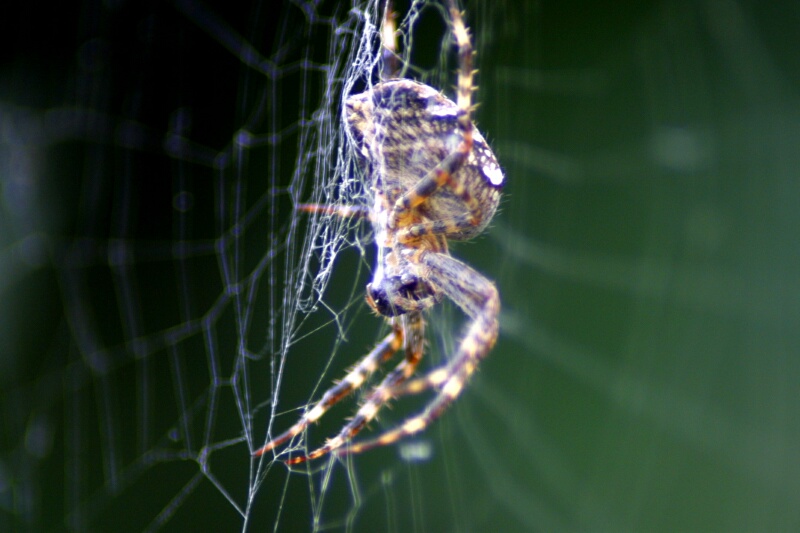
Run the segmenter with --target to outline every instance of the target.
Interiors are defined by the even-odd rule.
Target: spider
[[[469,35],[454,0],[448,0],[449,14],[458,51],[459,69],[456,104],[428,85],[405,79],[389,79],[345,100],[346,126],[362,172],[368,177],[375,203],[367,207],[302,204],[300,210],[369,219],[373,226],[377,251],[377,266],[365,292],[368,305],[389,322],[392,331],[293,425],[254,453],[258,457],[291,439],[324,415],[328,409],[350,393],[360,388],[376,370],[402,348],[406,357],[369,393],[354,417],[323,446],[305,455],[289,457],[287,464],[297,464],[329,454],[359,453],[372,448],[388,445],[425,430],[457,398],[480,361],[492,350],[498,334],[499,294],[492,282],[448,253],[448,239],[467,240],[483,232],[497,209],[504,176],[494,155],[471,121],[472,51]],[[422,377],[411,379],[423,355],[425,326],[424,311],[447,297],[469,316],[472,321],[450,361]],[[437,391],[423,411],[372,440],[351,442],[391,399],[431,389]]]

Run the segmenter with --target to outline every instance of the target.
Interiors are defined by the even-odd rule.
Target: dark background
[[[663,2],[501,2],[466,6],[478,56],[477,124],[497,153],[509,180],[500,212],[486,236],[452,251],[497,282],[503,301],[500,341],[455,407],[416,443],[432,453],[428,461],[403,461],[407,447],[376,450],[347,464],[323,463],[289,475],[279,462],[265,470],[250,462],[238,401],[248,392],[254,448],[265,441],[275,354],[279,354],[287,260],[295,262],[301,251],[281,244],[303,238],[306,221],[292,213],[291,196],[307,199],[316,169],[296,163],[305,120],[317,109],[325,85],[317,65],[333,64],[331,24],[346,28],[348,5],[328,3],[306,13],[296,4],[157,2],[33,3],[4,18],[0,84],[0,530],[270,529],[438,530],[659,530],[786,531],[798,529],[800,407],[798,203],[800,8],[793,2]],[[323,308],[306,316],[289,354],[274,432],[284,428],[380,336],[379,323],[360,302],[373,260],[367,246],[342,252],[325,299],[345,325],[338,327]],[[436,10],[426,10],[418,23],[412,60],[429,82],[450,91],[454,64],[440,65],[442,25]],[[446,307],[431,318],[431,361],[447,356],[462,326],[460,313]],[[352,402],[331,412],[309,436],[313,445],[337,430],[355,406]],[[420,405],[412,400],[387,413],[376,428],[388,427]],[[241,150],[231,141],[241,129],[261,137]],[[222,39],[233,31],[252,45],[255,55]],[[245,283],[252,271],[260,284]]]

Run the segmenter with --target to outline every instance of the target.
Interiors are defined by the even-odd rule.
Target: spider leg
[[[397,35],[395,20],[395,14],[392,9],[392,4],[391,0],[386,0],[383,23],[381,29],[381,41],[383,48],[382,58],[383,62],[382,81],[398,77]]]
[[[463,215],[441,220],[420,222],[398,231],[396,237],[398,242],[405,243],[416,240],[423,236],[432,234],[447,235],[451,235],[456,234],[470,230],[480,223],[481,219],[480,217],[476,219],[471,213],[470,215]]]
[[[450,0],[450,11],[454,34],[458,48],[459,63],[458,92],[457,100],[458,112],[457,122],[462,138],[458,147],[395,202],[390,220],[393,228],[401,227],[400,221],[409,215],[410,211],[421,204],[441,187],[446,186],[452,189],[453,193],[462,200],[474,220],[473,225],[478,225],[482,207],[469,193],[465,186],[454,178],[455,173],[463,166],[473,148],[473,127],[470,116],[471,112],[471,95],[473,90],[472,49],[468,32],[464,25],[460,12],[455,8],[455,3]]]
[[[460,145],[426,175],[422,178],[409,190],[397,199],[393,208],[392,220],[397,228],[401,219],[408,214],[411,210],[424,202],[440,188],[446,186],[450,187],[453,191],[469,208],[470,213],[480,209],[480,205],[470,196],[468,191],[454,178],[454,174],[462,167],[468,156],[472,146],[471,123],[468,129],[462,133],[463,137]]]
[[[364,206],[336,206],[321,204],[298,204],[295,208],[299,211],[311,213],[319,213],[338,216],[344,218],[365,218],[371,220],[369,209]]]
[[[310,424],[315,422],[324,415],[327,410],[356,389],[360,387],[369,376],[377,370],[381,363],[387,360],[402,347],[404,336],[403,329],[394,320],[393,331],[388,335],[371,351],[365,356],[359,364],[348,373],[342,381],[326,391],[321,400],[310,410],[303,415],[300,420],[284,432],[253,453],[253,456],[258,457],[271,450],[299,434]]]
[[[411,377],[415,371],[424,353],[424,319],[421,313],[411,313],[402,317],[406,324],[406,356],[383,380],[369,395],[356,414],[337,436],[327,441],[325,445],[304,456],[293,457],[285,462],[289,465],[298,464],[321,457],[338,449],[347,443],[356,435],[376,416],[382,406],[392,399],[392,390],[397,386]]]
[[[453,25],[453,32],[458,48],[459,63],[460,67],[458,82],[458,94],[457,103],[459,108],[465,112],[464,116],[459,118],[463,127],[463,122],[467,123],[471,130],[471,124],[469,121],[469,115],[471,104],[471,94],[473,90],[473,79],[472,60],[473,52],[468,30],[464,24],[461,12],[456,8],[454,0],[449,0],[451,20]]]
[[[385,394],[396,397],[398,393],[415,393],[430,388],[438,388],[439,392],[423,411],[408,419],[398,427],[370,440],[352,443],[339,453],[358,453],[380,446],[392,444],[406,437],[419,433],[442,414],[460,394],[466,382],[476,369],[479,362],[489,353],[497,338],[499,327],[498,318],[500,304],[498,292],[492,283],[465,264],[445,254],[429,252],[421,256],[421,263],[429,268],[429,278],[440,287],[450,299],[472,318],[472,322],[458,349],[448,364],[432,371],[425,377],[403,384],[397,384]]]

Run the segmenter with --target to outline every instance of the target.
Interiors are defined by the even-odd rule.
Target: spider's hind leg
[[[462,215],[442,220],[429,221],[413,224],[397,232],[397,241],[403,243],[411,242],[425,235],[448,235],[468,234],[474,232],[476,227],[480,224],[481,218],[476,219],[474,215]]]
[[[441,187],[448,186],[464,203],[473,217],[480,213],[480,206],[470,195],[468,189],[454,178],[455,173],[463,167],[473,147],[473,125],[471,119],[471,97],[473,90],[472,47],[468,32],[460,13],[452,0],[449,3],[454,36],[456,40],[460,67],[458,79],[457,100],[457,125],[462,137],[458,147],[425,176],[395,202],[390,220],[393,227],[397,228],[410,211],[421,204]],[[473,225],[478,223],[474,220]]]
[[[310,213],[320,213],[330,215],[334,215],[343,218],[362,218],[371,219],[369,209],[363,206],[355,206],[345,205],[341,206],[321,204],[304,204],[296,204],[295,210]]]

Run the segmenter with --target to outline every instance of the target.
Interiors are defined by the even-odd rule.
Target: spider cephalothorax
[[[366,291],[369,305],[388,320],[393,330],[293,426],[254,453],[259,456],[302,432],[307,426],[320,418],[332,405],[362,385],[392,354],[404,348],[405,357],[367,397],[358,411],[337,436],[307,455],[290,457],[288,464],[295,464],[333,452],[356,453],[393,442],[423,430],[454,401],[479,362],[493,348],[498,332],[499,295],[493,284],[472,268],[449,255],[447,239],[462,240],[473,238],[486,228],[497,208],[504,177],[490,148],[471,122],[472,54],[469,36],[453,0],[448,0],[453,31],[458,47],[460,65],[457,102],[453,102],[432,87],[407,79],[393,79],[374,85],[371,89],[346,99],[345,118],[353,149],[358,155],[358,167],[369,184],[373,204],[359,207],[300,206],[307,211],[324,212],[342,216],[364,216],[372,222],[378,251],[375,271]],[[461,308],[472,320],[456,352],[445,365],[417,379],[411,379],[423,355],[425,322],[423,312],[446,296]],[[422,412],[374,439],[363,442],[350,441],[393,398],[435,389],[434,397]]]

